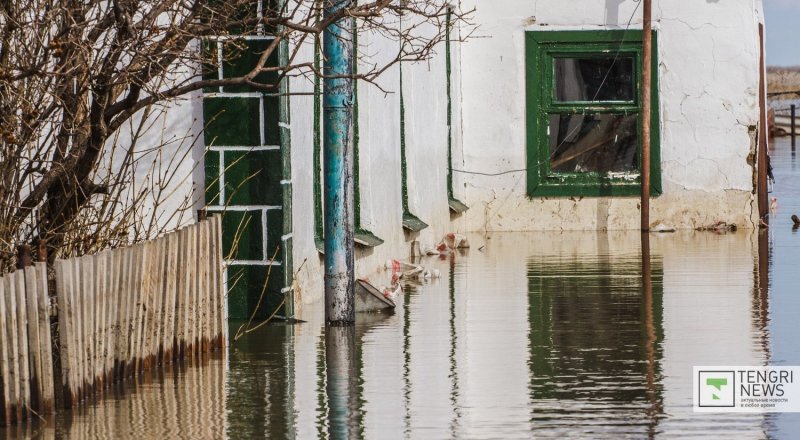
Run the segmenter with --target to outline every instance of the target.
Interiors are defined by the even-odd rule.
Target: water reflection
[[[557,430],[575,435],[588,428],[618,435],[650,433],[654,431],[661,406],[658,369],[662,354],[661,345],[663,338],[663,265],[660,255],[651,260],[648,235],[642,235],[641,251],[632,239],[624,248],[613,249],[618,244],[598,236],[595,242],[598,251],[593,257],[575,258],[573,249],[563,252],[533,256],[528,261],[531,337],[531,404],[536,432]]]
[[[152,438],[526,438],[537,437],[596,438],[698,436],[742,438],[791,437],[797,417],[750,414],[696,414],[692,412],[692,365],[797,364],[800,355],[794,334],[799,299],[793,295],[791,261],[797,261],[796,236],[777,219],[768,233],[743,231],[724,235],[702,232],[642,235],[638,232],[497,234],[471,236],[471,253],[422,261],[444,275],[438,280],[406,285],[395,315],[361,315],[356,327],[324,327],[322,309],[314,320],[296,326],[270,325],[248,335],[231,348],[227,362],[212,360],[205,367],[174,371],[144,387],[98,404],[81,413],[65,413],[37,430],[39,438]]]
[[[800,346],[794,336],[797,332],[797,318],[800,314],[800,297],[797,293],[797,271],[800,252],[800,233],[792,229],[791,214],[800,214],[800,179],[797,174],[795,152],[791,147],[789,137],[774,140],[770,153],[776,181],[771,197],[778,198],[778,209],[771,215],[770,228],[759,236],[759,254],[769,256],[768,271],[760,266],[761,294],[759,300],[762,305],[760,324],[767,336],[765,343],[769,350],[770,363],[777,365],[800,365]],[[781,414],[770,417],[769,435],[774,438],[794,438],[800,430],[800,414]]]
[[[356,327],[348,326],[346,327],[329,327],[325,329],[325,352],[327,380],[326,387],[326,395],[328,402],[328,431],[331,439],[363,438],[361,418],[361,408],[359,396],[359,383],[358,352],[356,344]]]
[[[32,425],[15,427],[0,431],[0,438],[75,439],[150,438],[199,439],[223,438],[225,434],[227,401],[224,393],[226,376],[224,362],[219,358],[201,360],[194,366],[176,365],[161,373],[139,378],[136,385],[132,383],[122,384],[106,391],[103,400],[79,410],[60,412],[58,416],[45,419]]]
[[[228,377],[226,386],[228,421],[225,431],[229,438],[278,438],[294,432],[292,428],[295,424],[295,415],[293,411],[295,391],[295,364],[292,340],[295,333],[295,327],[286,325],[277,325],[246,335],[230,348]]]
[[[648,421],[648,439],[655,436],[658,417],[662,410],[662,406],[657,385],[657,368],[656,364],[659,336],[657,328],[653,287],[653,274],[650,247],[650,234],[642,233],[641,238],[642,291],[644,314],[644,320],[646,336],[645,346],[647,362],[646,385],[649,406],[646,412]],[[662,313],[658,316],[663,316],[663,305],[659,302],[658,308]],[[660,266],[663,281],[663,265]]]
[[[765,359],[770,360],[769,349],[769,342],[767,328],[769,321],[769,274],[771,255],[771,248],[769,240],[769,232],[766,228],[757,232],[758,246],[758,251],[756,257],[757,276],[753,292],[753,303],[752,307],[753,315],[753,323],[759,331],[761,347],[765,354]]]

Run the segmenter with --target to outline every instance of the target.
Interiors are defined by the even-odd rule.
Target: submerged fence
[[[31,410],[41,414],[52,411],[54,401],[53,360],[51,345],[49,301],[47,286],[47,268],[45,263],[38,263],[0,278],[0,372],[2,388],[2,403],[0,407],[0,419],[6,426],[31,417]]]
[[[54,383],[58,382],[65,406],[74,407],[91,396],[100,394],[111,384],[183,358],[195,359],[224,346],[226,329],[222,272],[221,216],[214,217],[149,242],[83,257],[56,261],[54,266],[57,304],[57,342],[51,352],[51,332],[46,264],[40,263],[5,277],[0,285],[0,372],[3,388],[3,423],[11,424],[30,416],[30,411],[47,413],[52,410],[55,392]],[[54,359],[60,360],[60,378],[54,378]]]

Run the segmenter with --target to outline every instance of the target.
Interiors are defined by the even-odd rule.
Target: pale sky
[[[767,64],[771,66],[800,66],[800,29],[800,0],[764,0],[766,24],[766,44]]]

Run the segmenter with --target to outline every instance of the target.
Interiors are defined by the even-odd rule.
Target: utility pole
[[[353,117],[353,81],[352,77],[353,53],[352,17],[345,17],[333,23],[323,32],[323,73],[325,77],[323,83],[324,228],[324,277],[326,322],[330,325],[351,325],[355,322],[354,259]],[[326,19],[342,11],[351,0],[325,0],[323,14]]]
[[[764,40],[764,25],[759,23],[759,42],[760,54],[759,69],[760,73],[759,90],[759,105],[760,113],[759,136],[756,164],[757,172],[757,194],[760,224],[760,227],[769,227],[768,172],[767,167],[768,155],[768,120],[766,97],[766,72]]]
[[[646,232],[650,230],[650,188],[651,134],[652,72],[652,0],[643,0],[643,50],[642,83],[642,143],[641,166],[641,231]]]

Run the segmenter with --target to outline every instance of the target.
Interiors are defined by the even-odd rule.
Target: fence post
[[[797,143],[796,142],[796,104],[792,104],[791,107],[791,144],[793,151]]]
[[[36,261],[41,262],[47,262],[48,255],[47,248],[47,241],[44,239],[39,239],[37,242],[37,250]]]
[[[17,262],[16,269],[22,269],[33,264],[31,249],[30,245],[21,245],[17,247]]]

